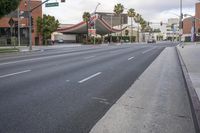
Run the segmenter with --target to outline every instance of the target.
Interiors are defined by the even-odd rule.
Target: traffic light
[[[31,25],[33,28],[34,21],[33,17],[31,17]]]
[[[150,22],[148,22],[147,24],[149,27],[150,23]]]
[[[164,25],[163,24],[162,20],[160,23],[160,26]]]
[[[65,2],[65,0],[61,0],[61,3]]]

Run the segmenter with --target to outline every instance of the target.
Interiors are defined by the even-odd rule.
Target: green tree
[[[46,46],[47,42],[47,40],[51,38],[51,34],[55,31],[56,31],[59,26],[59,21],[54,18],[56,17],[48,15],[43,15],[43,18],[39,17],[37,19],[37,33],[38,35],[42,35],[43,37],[43,42]]]
[[[122,15],[120,14],[122,14],[124,10],[124,6],[120,3],[119,3],[115,5],[114,8],[114,12],[118,15],[120,16],[120,28],[122,31]],[[122,32],[121,30],[121,36],[120,41],[121,43],[122,36]]]
[[[87,30],[86,34],[87,32],[86,38],[86,42],[88,45],[88,27],[89,27],[88,23],[90,19],[91,16],[89,12],[84,12],[82,17],[84,22],[86,23],[86,28]]]
[[[21,0],[0,0],[0,18],[1,18],[5,15],[6,15],[15,10],[16,10],[19,5]]]
[[[146,21],[141,17],[140,22],[139,22],[141,26],[141,30],[142,32],[146,29],[147,25],[148,25]]]
[[[133,37],[133,18],[135,17],[136,13],[134,9],[132,8],[131,7],[128,11],[128,17],[132,18],[131,19],[131,34],[130,41],[133,42],[132,37],[133,39],[132,35]]]

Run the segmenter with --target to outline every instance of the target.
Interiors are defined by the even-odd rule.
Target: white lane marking
[[[52,55],[45,57],[40,57],[31,59],[27,59],[15,61],[8,62],[2,63],[0,63],[0,66],[5,65],[14,64],[23,62],[34,61],[40,60],[53,58],[66,56],[67,55],[72,55],[75,53],[70,53],[66,54],[56,55]]]
[[[0,78],[3,78],[16,75],[26,73],[32,71],[30,70],[24,70],[26,71],[22,71],[14,73],[4,75],[0,76]]]
[[[128,60],[131,60],[135,58],[136,57],[132,57],[128,58]]]
[[[97,73],[92,75],[78,82],[78,83],[82,83],[91,79],[101,74],[101,72],[99,72]]]
[[[92,97],[92,99],[96,100],[107,101],[107,99],[96,97]]]
[[[70,82],[70,80],[66,80],[66,82]]]
[[[94,56],[90,56],[88,57],[83,58],[85,59],[90,59],[96,57]]]
[[[153,50],[157,48],[151,48],[153,49],[149,49],[141,53],[144,54]]]

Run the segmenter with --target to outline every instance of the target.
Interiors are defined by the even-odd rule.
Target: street
[[[11,133],[16,132],[60,132],[89,132],[94,125],[107,111],[124,93],[161,52],[164,48],[163,46],[127,45],[121,46],[83,46],[74,48],[60,49],[48,51],[38,52],[30,54],[21,54],[14,57],[5,56],[0,59],[0,118],[1,122],[0,127],[1,132]]]

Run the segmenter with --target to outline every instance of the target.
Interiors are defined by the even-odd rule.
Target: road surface
[[[13,56],[6,55],[0,58],[0,132],[5,133],[20,133],[24,132],[29,133],[40,133],[42,132],[53,133],[57,132],[62,133],[88,133],[94,125],[123,94],[155,59],[162,52],[165,47],[164,45],[154,46],[156,45],[121,45],[119,46],[84,46],[73,48],[67,48],[43,51],[28,54],[26,53]]]

